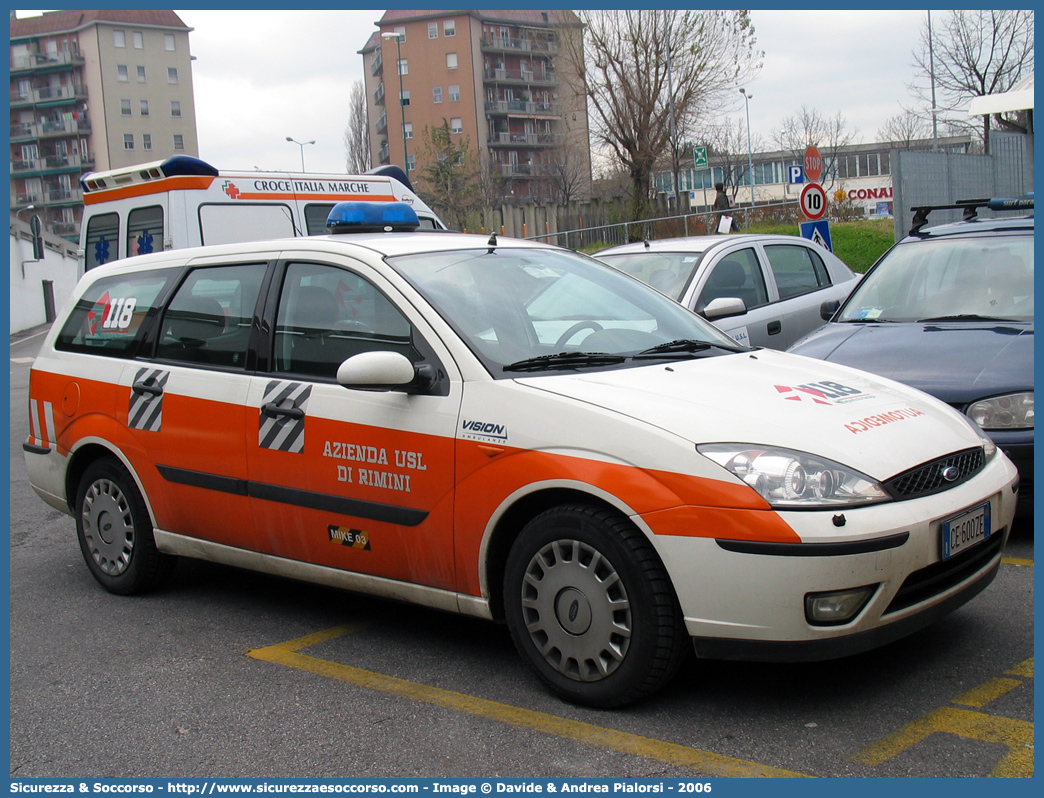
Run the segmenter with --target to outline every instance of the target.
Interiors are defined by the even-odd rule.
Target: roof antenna
[[[495,231],[491,233],[491,235],[487,243],[489,249],[487,254],[492,254],[494,251],[498,243]]]

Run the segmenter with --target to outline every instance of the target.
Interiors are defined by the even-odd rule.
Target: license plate
[[[971,547],[988,538],[991,533],[991,521],[990,502],[974,508],[944,522],[941,529],[942,559],[946,559]]]

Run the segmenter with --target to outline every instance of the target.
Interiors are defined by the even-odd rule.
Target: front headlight
[[[1034,425],[1034,392],[1025,392],[990,398],[973,403],[967,410],[967,415],[971,418],[984,430],[1032,429]]]
[[[726,469],[752,487],[774,508],[787,509],[810,509],[828,507],[856,506],[892,500],[880,484],[863,474],[833,461],[790,449],[743,444],[718,443],[698,445],[697,450]]]

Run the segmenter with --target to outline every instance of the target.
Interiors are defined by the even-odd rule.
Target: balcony
[[[383,81],[374,92],[374,101],[375,105],[383,105],[385,96],[385,89]]]
[[[63,52],[30,54],[11,59],[11,74],[27,72],[50,72],[82,66],[86,63],[84,58],[78,51],[61,51]]]
[[[371,67],[371,75],[376,76],[383,72],[383,61],[382,52],[379,48],[375,53],[375,55]]]
[[[557,103],[532,102],[521,100],[497,100],[484,103],[486,114],[506,114],[517,115],[550,116],[561,118],[561,105]]]
[[[551,54],[559,52],[559,44],[557,40],[523,37],[516,38],[512,37],[488,36],[483,36],[480,41],[482,51],[511,52],[533,52]]]
[[[546,133],[501,132],[491,134],[488,140],[488,146],[531,147],[549,147],[558,146],[564,143],[564,136],[560,134]]]
[[[43,204],[46,205],[56,204],[63,205],[78,204],[82,203],[82,190],[78,188],[74,189],[70,188],[66,189],[56,187],[45,189],[44,193]]]
[[[94,156],[71,155],[54,155],[41,157],[34,159],[11,159],[10,168],[12,176],[29,176],[70,172],[78,172],[94,166]]]
[[[78,235],[80,226],[77,222],[56,222],[47,225],[50,232],[56,235],[61,236]]]
[[[387,130],[387,114],[385,108],[382,112],[376,124],[376,132],[379,134],[384,134]]]
[[[553,70],[537,71],[518,69],[494,68],[484,70],[483,79],[486,82],[533,84],[548,85],[558,85],[557,75]]]
[[[87,99],[87,90],[85,86],[79,84],[70,86],[50,86],[34,88],[27,92],[11,92],[11,107],[36,105],[47,106],[66,104]]]
[[[499,175],[506,178],[533,177],[542,177],[548,175],[549,171],[547,166],[536,164],[499,164]]]
[[[378,161],[382,164],[389,163],[389,144],[384,144],[380,149],[378,153]]]

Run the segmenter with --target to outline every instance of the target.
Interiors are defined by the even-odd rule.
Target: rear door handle
[[[767,326],[767,331],[769,335],[779,334],[782,330],[782,326],[781,322],[777,320],[769,322]]]
[[[264,415],[272,417],[279,416],[284,416],[296,419],[300,419],[304,417],[305,413],[303,409],[293,406],[284,408],[274,403],[269,402],[261,406],[261,411]]]
[[[150,382],[140,381],[135,381],[132,386],[133,391],[138,394],[149,394],[153,396],[161,396],[163,393],[163,388]]]

